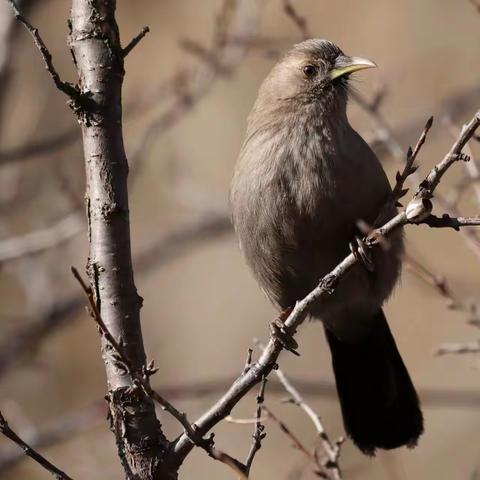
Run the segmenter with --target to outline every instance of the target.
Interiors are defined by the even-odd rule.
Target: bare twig
[[[455,141],[450,150],[445,156],[441,162],[435,166],[421,185],[420,191],[416,193],[416,197],[429,198],[433,197],[433,191],[438,185],[442,177],[453,163],[459,160],[469,160],[462,155],[462,151],[466,144],[472,137],[474,133],[480,124],[480,111],[478,111],[470,121],[468,124],[464,125],[457,140]]]
[[[148,26],[144,26],[146,27],[143,27],[139,34],[132,39],[126,47],[122,49],[122,54],[124,58],[128,55],[145,36],[146,34],[150,32],[150,30]]]
[[[321,441],[323,449],[328,460],[323,464],[329,473],[332,479],[337,480],[341,480],[342,477],[339,465],[339,459],[343,438],[341,437],[337,442],[333,443],[330,439],[322,423],[321,418],[303,398],[298,391],[288,379],[281,369],[276,369],[275,373],[284,387],[286,391],[290,394],[292,402],[299,407],[306,413],[313,423]]]
[[[461,226],[462,227],[476,226],[480,225],[480,217],[451,217],[447,214],[443,214],[441,218],[434,215],[430,215],[425,219],[421,223],[429,226],[433,228],[452,228],[457,231],[459,231]]]
[[[256,409],[255,420],[254,432],[252,436],[252,442],[251,447],[246,459],[245,464],[245,468],[244,470],[247,477],[249,476],[252,464],[257,453],[260,449],[262,440],[264,439],[266,435],[264,425],[260,422],[262,422],[262,408],[264,403],[265,391],[267,380],[265,376],[262,380],[259,392],[257,395],[256,400],[257,405]]]
[[[339,459],[341,447],[343,441],[342,437],[334,444],[330,439],[322,423],[321,418],[303,398],[299,392],[281,369],[277,367],[274,371],[281,384],[290,396],[289,400],[303,410],[311,420],[321,441],[324,452],[325,452],[327,461],[323,464],[329,475],[333,480],[342,480],[341,471],[339,465]],[[262,351],[266,348],[262,343],[258,342],[258,345]]]
[[[71,97],[76,97],[80,94],[78,88],[71,83],[62,81],[54,66],[51,54],[40,35],[37,28],[31,25],[21,13],[13,0],[7,0],[12,8],[16,19],[22,23],[29,32],[32,37],[35,44],[42,56],[46,68],[53,80],[57,88],[68,96]]]
[[[408,176],[412,175],[418,169],[414,164],[418,154],[421,148],[424,144],[428,133],[433,123],[433,116],[428,119],[428,120],[420,137],[412,152],[410,147],[407,152],[407,156],[403,171],[396,174],[396,183],[392,193],[392,200],[396,206],[402,206],[397,203],[400,198],[401,198],[409,191],[404,189],[404,184]]]
[[[444,298],[446,299],[448,308],[456,308],[463,303],[453,293],[445,277],[434,273],[412,256],[408,254],[404,254],[403,260],[406,267],[411,271],[419,278],[436,291]]]
[[[143,368],[142,374],[133,368],[122,347],[115,339],[106,326],[96,305],[91,288],[86,285],[78,271],[75,267],[71,267],[72,273],[82,288],[88,300],[90,312],[92,317],[98,326],[102,334],[113,349],[122,366],[143,389],[147,395],[148,395],[160,405],[162,409],[171,414],[183,427],[190,438],[195,439],[197,436],[191,424],[188,420],[185,413],[179,411],[169,402],[150,386],[148,378],[158,370],[154,366],[153,361]]]
[[[0,432],[5,436],[15,443],[23,450],[25,454],[31,458],[48,471],[58,480],[74,480],[46,459],[18,436],[10,427],[0,411]]]
[[[264,405],[261,409],[266,412],[268,418],[277,424],[282,432],[291,440],[294,447],[299,451],[314,465],[316,469],[315,473],[319,476],[323,478],[328,478],[327,473],[325,468],[322,464],[317,456],[309,450],[291,430],[288,426],[273,413],[271,409]]]

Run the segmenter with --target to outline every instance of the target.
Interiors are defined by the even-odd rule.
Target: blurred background
[[[193,420],[208,408],[241,370],[254,337],[268,338],[268,323],[276,315],[244,265],[229,223],[227,198],[230,178],[245,131],[246,119],[262,80],[282,52],[306,35],[331,39],[347,53],[371,58],[381,67],[354,77],[355,93],[348,112],[353,125],[377,151],[392,182],[409,146],[415,143],[428,117],[435,114],[435,123],[419,159],[421,175],[447,152],[460,127],[480,106],[480,9],[467,0],[367,0],[360,2],[349,0],[206,0],[118,1],[118,21],[124,45],[146,25],[152,30],[127,58],[124,94],[124,140],[131,165],[130,186],[131,227],[137,286],[145,300],[141,316],[147,354],[160,367],[152,383]],[[55,89],[27,32],[14,21],[7,2],[0,3],[0,353],[0,409],[16,431],[74,478],[114,479],[123,476],[112,435],[105,420],[105,378],[96,328],[84,310],[85,301],[69,270],[72,264],[83,270],[88,255],[83,207],[84,175],[80,131],[63,95]],[[407,256],[402,282],[385,308],[390,324],[423,403],[426,429],[417,449],[381,452],[374,458],[363,457],[348,440],[344,445],[340,461],[346,479],[470,479],[480,465],[479,324],[475,308],[480,277],[480,232],[410,227],[407,231]],[[299,335],[301,357],[283,353],[280,366],[322,419],[332,441],[344,434],[328,353],[320,324],[305,324]],[[64,80],[76,81],[67,42],[68,0],[23,0],[20,7],[41,33]],[[252,469],[252,479],[314,479],[313,467],[274,423],[266,420],[267,437]],[[435,203],[436,211],[474,215],[479,211],[480,193],[476,163],[452,167]],[[318,443],[313,425],[300,409],[281,402],[285,395],[273,379],[267,386],[266,404],[310,450]],[[17,447],[0,436],[0,479],[49,478],[48,473],[19,453]],[[215,429],[218,447],[243,459],[250,445],[252,426],[225,422]],[[194,451],[183,467],[181,479],[234,479],[229,468],[208,458],[203,451]],[[252,418],[256,406],[253,392],[232,412],[235,418]],[[159,412],[165,431],[172,438],[181,431],[171,418]],[[471,355],[437,354],[446,342],[448,350],[470,350]],[[472,142],[472,156],[480,156],[480,146]]]

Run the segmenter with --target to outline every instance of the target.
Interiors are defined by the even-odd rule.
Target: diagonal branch
[[[123,57],[125,58],[150,31],[149,26],[144,26],[146,27],[143,27],[139,34],[133,38],[125,48],[123,48],[122,53]]]
[[[427,192],[429,196],[433,196],[435,190],[443,175],[459,156],[464,145],[474,134],[480,123],[480,110],[462,131],[462,133],[443,160],[436,165],[419,187],[413,198],[404,210],[372,233],[367,239],[367,247],[372,248],[379,244],[378,238],[387,236],[396,230],[410,223],[417,223],[429,215],[428,206],[422,200],[423,192]],[[265,349],[258,360],[246,373],[242,373],[234,382],[225,394],[203,415],[196,421],[197,431],[200,435],[204,434],[229,414],[232,409],[248,392],[254,385],[260,382],[262,378],[268,375],[275,366],[280,353],[284,349],[283,344],[274,336],[269,341]],[[293,336],[307,315],[311,305],[322,297],[331,294],[337,283],[357,262],[357,256],[351,253],[328,274],[320,280],[318,286],[305,297],[297,303],[284,323],[284,330]],[[181,464],[192,448],[191,444],[187,436],[183,435],[175,444],[174,450],[177,464]]]
[[[0,411],[0,433],[1,433],[19,446],[23,450],[25,454],[31,458],[48,471],[58,480],[73,480],[72,478],[59,469],[40,454],[18,436],[10,427]]]
[[[40,52],[46,68],[53,80],[57,88],[68,96],[71,97],[76,97],[80,94],[78,88],[69,82],[62,81],[53,64],[52,56],[39,33],[38,29],[28,22],[26,18],[21,13],[13,0],[7,0],[12,8],[16,19],[23,24],[30,34],[31,35],[36,46]]]

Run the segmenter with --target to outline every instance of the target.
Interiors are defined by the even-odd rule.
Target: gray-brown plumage
[[[373,223],[392,190],[378,159],[367,144],[349,124],[346,113],[349,74],[375,65],[368,60],[345,56],[337,46],[325,40],[311,39],[294,46],[272,70],[263,83],[249,118],[246,138],[239,157],[231,187],[231,201],[234,225],[245,257],[260,285],[272,302],[282,309],[292,306],[314,288],[320,279],[341,261],[349,252],[349,244],[359,232],[356,226],[358,219]],[[424,428],[416,393],[396,346],[381,308],[397,281],[400,270],[400,256],[403,246],[400,232],[391,241],[390,250],[376,249],[373,254],[375,269],[373,273],[358,264],[341,280],[334,293],[313,306],[310,316],[323,320],[332,354],[332,359],[346,430],[361,450],[372,455],[376,448],[393,448],[403,445],[414,445]],[[396,213],[392,207],[388,218]]]

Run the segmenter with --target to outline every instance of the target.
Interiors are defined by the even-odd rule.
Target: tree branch
[[[457,231],[459,231],[460,227],[479,226],[480,224],[480,217],[451,217],[447,214],[444,214],[440,217],[431,214],[419,223],[427,225],[433,228],[446,228],[444,227],[452,228]]]
[[[79,93],[78,88],[70,83],[62,81],[54,66],[51,54],[40,35],[37,28],[31,25],[21,13],[13,0],[7,0],[11,6],[16,19],[23,24],[30,34],[31,35],[36,46],[40,52],[45,64],[46,69],[49,73],[58,89],[70,97],[77,97]]]
[[[125,48],[123,48],[122,53],[123,57],[125,58],[136,46],[145,36],[146,34],[150,32],[150,30],[148,26],[144,26],[146,27],[143,27],[139,34],[133,38]]]
[[[25,442],[10,428],[8,423],[0,411],[0,433],[1,433],[19,446],[23,450],[25,454],[31,458],[48,471],[58,480],[73,480],[72,478],[59,469]]]
[[[419,187],[416,193],[405,209],[381,227],[374,231],[367,239],[367,248],[372,248],[379,243],[378,238],[387,236],[393,231],[410,223],[415,223],[429,215],[428,206],[422,201],[425,195],[432,197],[437,186],[443,175],[460,156],[462,148],[475,132],[480,123],[480,110],[462,131],[462,133],[443,160],[434,167]],[[277,338],[272,337],[258,360],[247,372],[240,375],[225,394],[203,415],[195,422],[197,426],[197,433],[204,434],[230,413],[232,409],[248,391],[264,377],[268,375],[275,366],[279,355],[283,349],[282,343]],[[304,298],[297,303],[284,323],[284,331],[292,337],[305,318],[311,305],[323,296],[330,294],[341,279],[357,262],[357,258],[352,252],[328,274],[320,280],[319,285]],[[178,464],[180,464],[193,447],[187,436],[183,435],[176,443],[174,450]]]
[[[81,100],[72,105],[82,129],[87,186],[86,202],[89,239],[89,257],[87,268],[95,307],[109,335],[102,334],[102,351],[106,370],[111,424],[117,443],[118,452],[128,479],[149,480],[163,474],[165,479],[176,478],[176,474],[171,475],[164,470],[163,456],[168,444],[156,415],[153,400],[136,381],[147,369],[140,320],[141,299],[135,287],[131,256],[127,181],[128,167],[123,141],[121,96],[124,74],[123,53],[115,17],[116,3],[98,0],[72,0],[69,41],[81,85]],[[120,346],[123,357],[128,360],[129,369],[122,368],[114,345]]]

